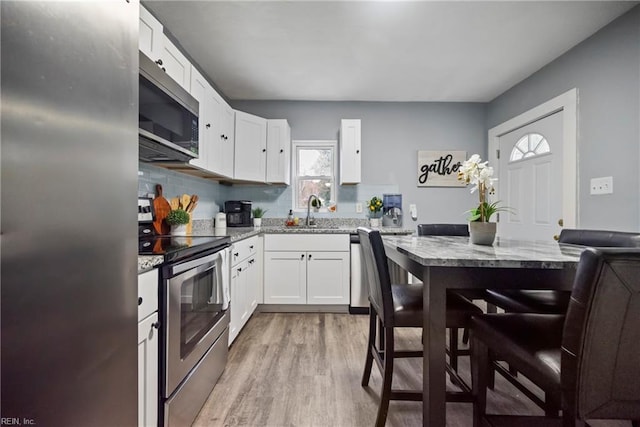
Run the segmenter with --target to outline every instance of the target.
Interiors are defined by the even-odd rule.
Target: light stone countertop
[[[157,266],[163,263],[164,259],[162,255],[138,255],[138,275]]]
[[[350,223],[342,223],[338,225],[334,223],[322,222],[316,227],[274,225],[267,225],[260,227],[228,227],[223,230],[214,229],[211,224],[206,223],[194,228],[193,236],[226,236],[230,237],[232,243],[262,234],[356,234],[358,225],[362,224]],[[138,258],[138,274],[162,264],[164,258],[159,255],[150,256],[140,255]],[[378,230],[384,235],[406,235],[416,233],[413,229],[394,227],[380,227]]]
[[[553,241],[529,241],[497,238],[493,246],[487,246],[471,244],[468,237],[430,236],[385,236],[383,239],[387,250],[396,250],[422,265],[429,266],[515,268],[555,269],[568,268],[576,268],[583,248],[575,246],[563,245]]]

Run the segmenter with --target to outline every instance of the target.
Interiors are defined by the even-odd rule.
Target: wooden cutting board
[[[164,221],[167,216],[171,210],[171,207],[168,201],[164,198],[162,193],[163,191],[161,184],[156,184],[156,197],[153,202],[155,214],[155,219],[153,223],[154,228],[157,233],[162,235],[166,235],[170,233],[170,226]]]

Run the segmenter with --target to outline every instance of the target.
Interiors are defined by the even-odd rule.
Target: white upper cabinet
[[[340,138],[340,184],[356,184],[361,182],[361,119],[341,119]]]
[[[139,35],[139,50],[155,61],[160,57],[162,50],[162,45],[164,37],[162,24],[156,19],[140,4]]]
[[[267,120],[263,118],[239,111],[235,111],[235,145],[234,168],[234,179],[258,182],[265,182],[266,176],[266,144]]]
[[[159,59],[163,63],[157,62],[166,72],[172,78],[186,90],[189,91],[191,83],[191,65],[187,58],[182,53],[165,35],[162,45],[162,51]]]
[[[212,90],[211,86],[201,74],[193,67],[191,73],[190,93],[199,102],[199,147],[198,158],[189,161],[189,163],[199,168],[208,169],[209,163],[208,164],[209,153],[211,146],[211,137],[213,134],[212,123],[214,118],[211,109],[210,101],[207,100]]]
[[[290,162],[291,144],[290,127],[287,120],[267,120],[267,141],[266,164],[266,182],[271,183],[275,183],[290,184]]]
[[[224,141],[222,153],[224,162],[222,170],[223,176],[234,177],[235,147],[235,111],[225,102],[222,103],[222,130],[221,137]]]
[[[181,51],[164,35],[162,24],[156,19],[141,5],[140,8],[139,31],[139,49],[151,59],[186,90],[189,91],[191,84],[191,64]]]
[[[210,166],[212,171],[219,175],[230,178],[234,178],[234,121],[235,113],[222,97],[214,91],[212,101],[216,119],[215,132],[212,139],[212,145],[214,154],[211,159]]]

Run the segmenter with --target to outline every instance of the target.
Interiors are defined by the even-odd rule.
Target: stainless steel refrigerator
[[[51,426],[134,426],[137,422],[137,227],[136,202],[137,194],[138,26],[139,6],[136,0],[70,2],[0,1],[1,26],[1,146],[1,198],[0,253],[1,329],[0,414],[4,424]]]

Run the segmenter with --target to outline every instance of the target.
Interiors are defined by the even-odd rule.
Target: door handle
[[[553,238],[555,241],[559,241],[559,234],[558,236],[557,234],[553,236]]]
[[[564,223],[562,218],[561,217],[558,221],[558,225],[561,227],[563,227]]]

